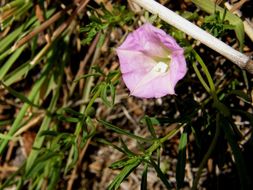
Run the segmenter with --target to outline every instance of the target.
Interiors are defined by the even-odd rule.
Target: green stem
[[[172,138],[173,137],[179,132],[180,128],[186,126],[186,124],[181,124],[183,125],[179,125],[165,136],[160,139],[159,139],[155,141],[154,142],[152,146],[148,148],[147,153],[148,156],[151,156],[154,151],[158,149],[161,145],[162,144],[166,141]]]
[[[99,96],[101,92],[101,88],[100,86],[89,102],[85,110],[84,115],[85,117],[88,116],[90,110],[95,101]]]
[[[209,158],[216,146],[216,144],[218,140],[219,134],[220,136],[219,120],[219,114],[217,114],[216,119],[216,128],[215,135],[207,152],[201,162],[199,166],[199,168],[195,178],[193,182],[193,185],[192,190],[196,190],[197,188],[198,183],[202,173],[202,171],[206,164]]]
[[[88,102],[94,78],[93,76],[89,77],[88,77],[85,84],[82,99],[85,101],[83,102]],[[91,63],[88,74],[92,74],[93,73],[92,68],[94,65],[97,59],[100,55],[100,47],[96,47]],[[84,118],[88,112],[87,110],[91,107],[95,100],[98,92],[97,91],[93,97],[92,96],[93,101],[90,101],[87,107],[84,105],[83,104],[80,108],[80,113],[84,113]],[[73,162],[74,146],[72,146],[68,157],[66,166],[65,170],[65,174],[67,172],[68,168],[72,163]],[[76,144],[82,128],[83,122],[78,122],[76,126],[76,129],[74,133],[76,137]],[[99,92],[99,89],[98,90]]]
[[[199,80],[207,92],[210,93],[210,89],[208,85],[207,85],[200,72],[195,63],[193,63],[193,68]]]
[[[208,70],[208,69],[205,64],[203,60],[202,59],[195,50],[192,50],[195,57],[198,62],[201,66],[203,70],[203,71],[205,74],[209,84],[209,89],[211,90],[207,91],[213,96],[217,95],[216,94],[216,91],[214,83],[212,78]],[[196,73],[197,75],[199,74],[197,73]],[[195,71],[195,68],[194,69]]]
[[[100,92],[99,88],[98,90],[92,98],[92,99],[90,102],[89,99],[91,90],[94,79],[94,77],[92,76],[90,77],[88,77],[84,87],[83,95],[82,100],[83,98],[84,102],[88,102],[89,100],[89,103],[87,107],[84,105],[82,105],[80,109],[80,113],[84,113],[84,116],[87,116],[88,110],[89,109],[90,109],[95,100],[98,96],[97,95],[98,91]],[[97,47],[94,53],[94,55],[89,69],[89,73],[93,74],[92,68],[94,65],[96,61],[100,54],[100,49],[101,48]],[[82,122],[78,122],[77,125],[75,132],[75,135],[78,136],[81,130],[82,124]]]

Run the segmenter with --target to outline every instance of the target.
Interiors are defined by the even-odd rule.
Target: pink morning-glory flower
[[[123,80],[127,87],[130,91],[131,95],[142,98],[158,98],[170,94],[175,94],[174,88],[177,82],[185,76],[187,70],[186,63],[183,53],[185,51],[177,44],[174,38],[167,34],[162,30],[155,27],[148,23],[143,25],[133,32],[129,34],[121,46],[116,49],[120,64],[120,69],[122,73]]]

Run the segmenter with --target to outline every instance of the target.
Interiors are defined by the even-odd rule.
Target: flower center
[[[165,63],[160,61],[161,62],[159,62],[154,66],[152,70],[156,71],[154,72],[162,73],[166,73],[168,69],[169,65],[168,67],[168,64]]]

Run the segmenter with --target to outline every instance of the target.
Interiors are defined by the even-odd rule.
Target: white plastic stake
[[[200,28],[182,17],[172,11],[164,6],[153,0],[130,0],[133,2],[137,4],[152,13],[159,16],[162,20],[191,36],[195,39],[200,41],[202,43],[219,53],[237,65],[241,68],[246,70],[253,74],[253,61],[249,57],[242,53],[236,50],[231,47]]]

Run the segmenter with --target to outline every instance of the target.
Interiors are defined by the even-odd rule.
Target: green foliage
[[[148,181],[147,183],[148,168],[148,164],[146,163],[144,167],[144,170],[142,174],[141,186],[141,190],[146,190],[147,189],[147,185]]]
[[[3,30],[10,25],[16,20],[20,20],[21,19],[23,15],[25,15],[28,10],[32,7],[32,2],[29,0],[15,0],[1,7],[0,8],[1,17],[0,22],[0,29]]]
[[[156,171],[158,176],[162,181],[167,188],[167,189],[171,189],[171,185],[162,171],[159,165],[155,163],[155,162],[152,157],[153,153],[154,152],[160,148],[164,142],[173,136],[179,131],[178,129],[168,134],[164,137],[163,138],[145,139],[141,137],[135,135],[110,124],[104,121],[100,120],[101,124],[102,124],[107,128],[112,130],[119,134],[123,134],[131,138],[133,138],[140,142],[145,143],[152,141],[152,145],[147,149],[147,151],[144,150],[141,154],[136,154],[129,150],[123,140],[120,140],[122,147],[118,147],[109,142],[102,140],[99,139],[99,142],[109,145],[113,147],[123,153],[128,157],[124,159],[114,162],[111,166],[112,169],[121,168],[123,168],[120,173],[116,176],[109,186],[108,189],[118,189],[119,186],[124,179],[137,167],[142,163],[147,167],[153,167]],[[154,128],[150,122],[150,118],[146,116],[145,115],[145,119],[149,122],[149,129],[153,132],[151,133],[155,132]],[[142,188],[144,188],[146,179],[145,180],[147,174],[144,173],[148,171],[144,171],[142,183]],[[156,134],[153,135],[156,137]],[[158,161],[159,163],[159,158]]]
[[[69,176],[75,176],[81,167],[81,161],[89,162],[85,159],[91,155],[82,155],[96,150],[101,144],[111,147],[121,153],[122,157],[110,164],[110,169],[119,170],[118,175],[108,184],[108,189],[119,189],[122,182],[133,172],[137,169],[141,176],[141,190],[149,188],[148,172],[156,172],[158,177],[167,189],[184,188],[186,163],[194,161],[199,166],[195,176],[193,189],[198,187],[201,175],[209,158],[213,159],[220,169],[228,165],[236,166],[242,189],[249,189],[248,169],[242,151],[242,140],[247,141],[246,137],[242,137],[242,130],[237,125],[234,116],[239,116],[248,121],[249,125],[253,126],[253,117],[250,111],[252,104],[251,90],[252,84],[252,78],[246,74],[241,79],[241,71],[233,67],[229,68],[225,64],[212,64],[213,58],[207,59],[205,53],[200,53],[197,45],[186,37],[183,31],[179,31],[172,27],[164,25],[156,16],[141,12],[135,15],[123,5],[113,5],[111,9],[103,5],[97,5],[98,8],[87,7],[87,12],[78,11],[79,6],[69,1],[63,3],[59,1],[52,5],[42,1],[9,0],[7,4],[0,8],[0,22],[1,26],[0,41],[0,67],[1,105],[0,112],[4,114],[11,108],[10,113],[0,118],[0,151],[1,163],[12,164],[5,157],[9,141],[16,143],[13,151],[21,147],[18,143],[24,132],[31,131],[36,134],[31,151],[27,158],[17,171],[6,177],[5,181],[0,181],[0,189],[6,189],[12,186],[18,189],[57,189],[68,183]],[[157,101],[129,99],[135,103],[143,103],[144,110],[151,110],[150,116],[145,113],[135,118],[141,118],[138,124],[142,130],[146,130],[145,135],[137,134],[130,124],[126,123],[127,129],[120,125],[121,121],[121,116],[115,120],[108,121],[105,112],[109,114],[117,114],[123,104],[127,105],[128,101],[118,103],[118,89],[122,86],[120,80],[121,75],[118,68],[110,67],[110,63],[115,63],[116,57],[110,45],[123,40],[126,24],[130,32],[137,22],[141,22],[143,18],[164,28],[185,48],[185,54],[188,60],[188,74],[178,85],[176,90],[178,95],[163,98],[160,108]],[[200,1],[192,1],[211,15],[205,17],[203,27],[217,37],[227,35],[226,30],[235,30],[238,39],[242,48],[244,37],[244,33],[241,20],[208,0]],[[163,168],[163,162],[171,162],[167,152],[169,147],[178,147],[176,169],[170,166]],[[102,46],[110,33],[118,29],[121,36],[110,44],[107,50],[100,51]],[[201,16],[197,11],[191,12],[185,11],[181,13],[187,19],[197,21]],[[97,33],[99,38],[95,47],[88,46]],[[176,182],[170,180],[167,169],[176,174]],[[34,10],[36,5],[40,6],[44,23],[39,18],[39,13]],[[129,141],[135,141],[138,146],[133,149],[128,145]],[[35,35],[24,41],[24,45],[16,46],[31,34]],[[31,124],[39,114],[43,115],[35,124]],[[49,21],[51,25],[41,30],[41,26]],[[90,151],[88,146],[96,146],[94,150]],[[223,71],[222,78],[216,74]],[[89,20],[79,20],[86,17],[86,12]],[[229,158],[230,162],[218,158]],[[78,71],[85,72],[77,76]],[[102,114],[98,114],[96,110],[101,110]],[[83,46],[79,47],[80,40]],[[85,63],[82,68],[80,63]],[[132,112],[127,110],[131,116]],[[219,154],[217,159],[218,148]]]
[[[156,139],[157,137],[155,133],[155,130],[153,126],[152,120],[147,116],[143,117],[145,118],[146,124],[150,133],[152,137],[152,138]]]
[[[232,25],[236,34],[238,40],[238,42],[239,40],[241,51],[244,45],[244,36],[245,36],[243,23],[241,19],[232,13],[231,13],[227,11],[223,8],[215,4],[215,2],[210,0],[192,0],[192,2],[205,11],[210,14],[212,14],[215,16],[211,17],[211,20],[215,19],[221,21],[228,21],[230,25]],[[221,26],[223,27],[218,27],[223,30],[230,27],[229,25]],[[217,18],[217,16],[222,16],[221,18]],[[217,30],[216,30],[215,32],[221,32]],[[209,16],[209,18],[208,21],[210,18]]]
[[[39,105],[34,104],[34,103],[27,98],[27,97],[16,91],[10,87],[6,85],[2,82],[0,80],[0,84],[3,85],[6,90],[15,97],[19,99],[23,102],[35,107],[39,107]]]
[[[109,184],[108,190],[114,190],[118,189],[123,180],[140,164],[140,158],[136,157],[133,158],[128,161],[128,162],[121,171],[120,174],[118,174],[110,185]]]
[[[221,127],[225,134],[225,138],[226,138],[232,150],[236,165],[239,176],[240,183],[241,187],[242,190],[248,190],[250,189],[249,184],[250,179],[248,177],[244,159],[241,151],[235,139],[235,135],[230,122],[229,119],[221,116],[219,124],[220,126],[218,127]]]
[[[98,121],[102,124],[108,129],[115,131],[116,133],[125,135],[137,140],[145,142],[148,142],[152,140],[153,139],[148,139],[137,136],[127,131],[121,129],[109,123],[102,120],[100,120]]]
[[[86,37],[82,41],[83,44],[89,44],[97,33],[102,32],[108,30],[112,27],[118,26],[122,26],[126,23],[130,22],[133,18],[133,13],[126,9],[125,6],[117,5],[115,5],[111,11],[107,10],[103,5],[100,10],[99,10],[92,8],[90,10],[90,15],[92,15],[88,18],[90,19],[90,23],[81,29],[81,32],[85,32],[86,33]]]
[[[186,157],[186,153],[187,139],[187,132],[185,131],[181,136],[179,145],[178,150],[179,150],[178,155],[178,161],[176,169],[176,175],[177,185],[177,189],[179,189],[183,187],[183,185],[185,174]]]
[[[152,158],[150,158],[151,165],[154,167],[157,173],[157,174],[164,184],[168,190],[170,190],[172,187],[167,178],[161,170],[159,166],[154,162]]]
[[[215,13],[209,16],[206,16],[204,20],[203,28],[208,30],[213,36],[218,37],[224,36],[225,32],[228,30],[234,30],[235,28],[234,26],[225,22],[225,17],[227,13],[226,11],[224,12],[222,16],[220,16],[221,13],[217,11]]]

